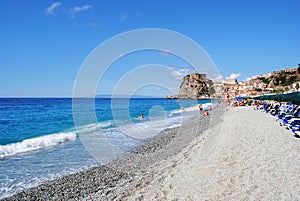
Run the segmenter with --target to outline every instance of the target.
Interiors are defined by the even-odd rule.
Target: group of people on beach
[[[300,106],[289,102],[282,102],[271,100],[260,100],[246,99],[242,97],[237,97],[234,99],[230,99],[230,97],[228,93],[227,93],[223,102],[225,102],[229,105],[234,106],[232,107],[247,106],[253,106],[255,110],[259,110],[270,114],[275,117],[276,121],[278,121],[280,126],[282,126],[289,130],[290,130],[294,133],[296,137],[300,137]],[[200,110],[200,105],[199,108]]]
[[[294,135],[300,137],[300,106],[295,104],[285,102],[271,101],[267,100],[267,101],[254,100],[250,99],[246,100],[247,99],[237,100],[237,99],[232,102],[231,106],[235,107],[244,106],[253,106],[255,110],[259,110],[270,114],[274,116],[281,126],[283,126],[292,131],[292,132],[296,134]],[[208,116],[210,111],[213,109],[213,106],[205,107],[201,104],[199,104],[198,107],[199,111],[201,114],[201,116]],[[229,99],[225,99],[222,101],[218,101],[218,103],[214,106],[217,107],[221,103],[230,105],[230,101]],[[141,114],[139,118],[143,119],[145,118],[144,114]],[[179,109],[184,110],[183,106]]]
[[[199,112],[202,112],[204,110],[203,114],[201,115],[204,116],[208,116],[209,114],[209,112],[208,111],[213,109],[211,105],[209,108],[210,109],[205,109],[205,111],[202,104],[199,104],[198,108],[199,106]]]
[[[245,106],[249,106],[253,103],[251,101],[253,100],[236,100],[234,102],[233,100],[232,106],[234,107]]]
[[[213,106],[211,106],[204,108],[202,104],[200,104],[198,105],[199,111],[201,114],[201,116],[207,116],[209,115],[209,111],[213,110]],[[145,118],[144,114],[140,114],[139,119],[141,119],[141,120]],[[217,101],[219,102],[214,106],[217,107],[223,102],[219,101]],[[180,110],[184,110],[184,107],[182,106],[181,105]]]

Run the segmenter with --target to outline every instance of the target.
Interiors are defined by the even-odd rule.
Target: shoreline
[[[94,199],[103,200],[120,199],[125,196],[129,196],[127,192],[131,192],[136,188],[143,185],[145,178],[151,178],[155,171],[155,167],[175,156],[195,139],[202,135],[204,131],[208,129],[212,118],[216,117],[225,112],[225,107],[220,107],[212,111],[210,116],[198,118],[200,115],[189,120],[183,123],[181,127],[172,128],[152,138],[138,149],[128,153],[104,165],[90,168],[82,172],[67,175],[62,177],[23,191],[19,192],[12,196],[4,198],[0,200],[13,200],[28,199],[33,200],[40,199],[44,200],[51,199]]]
[[[82,172],[71,174],[27,190],[18,193],[12,196],[1,200],[300,200],[300,192],[297,188],[300,184],[300,154],[299,139],[294,137],[291,132],[280,126],[271,115],[256,110],[252,107],[228,107],[222,106],[210,112],[209,116],[199,116],[183,123],[181,127],[173,128],[153,138],[138,149],[128,153],[102,166],[94,167]]]

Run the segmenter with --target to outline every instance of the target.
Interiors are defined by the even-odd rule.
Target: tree
[[[285,74],[283,74],[279,76],[279,84],[284,85],[286,85],[286,79]]]
[[[289,91],[289,87],[286,86],[285,89],[285,91]]]
[[[300,73],[300,65],[297,70],[298,72],[299,75]]]
[[[255,88],[254,90],[258,92],[263,90],[260,88]]]
[[[300,89],[299,83],[300,82],[296,83],[295,87],[298,92],[299,87]]]
[[[296,82],[297,80],[297,76],[293,76],[289,77],[289,78],[286,82],[285,84],[288,85],[290,85]]]
[[[268,84],[269,84],[271,80],[267,78],[263,77],[259,77],[261,78],[257,78],[260,79],[263,83]]]
[[[215,94],[216,93],[214,87],[210,87],[209,92],[209,94]]]

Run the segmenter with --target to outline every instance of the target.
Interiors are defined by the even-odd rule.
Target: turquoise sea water
[[[94,100],[93,110],[96,115],[96,122],[91,122],[87,116],[90,114],[84,110],[75,112],[82,120],[75,125],[73,117],[73,113],[72,98],[2,98],[0,101],[0,198],[11,195],[18,191],[31,187],[63,175],[79,171],[103,163],[100,158],[95,158],[91,150],[90,144],[87,144],[82,136],[92,136],[97,137],[100,130],[102,134],[110,144],[125,152],[132,150],[141,145],[147,138],[159,133],[165,129],[178,126],[184,121],[198,114],[198,103],[204,104],[208,107],[211,103],[211,100],[191,101],[185,100],[157,99],[153,98],[143,99],[120,99],[98,98]],[[91,104],[90,99],[82,99],[80,103],[82,108]],[[108,149],[107,153],[101,153],[110,159],[112,156]],[[145,118],[141,119],[140,114],[144,114]],[[101,143],[96,145],[101,147]]]

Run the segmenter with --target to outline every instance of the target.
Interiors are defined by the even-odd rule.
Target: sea
[[[106,98],[84,99],[60,98],[0,98],[0,198],[10,196],[20,191],[71,173],[77,172],[103,164],[129,151],[136,149],[148,140],[168,129],[179,126],[185,121],[199,114],[198,105],[203,104],[205,110],[214,104],[212,100],[183,100],[159,98]],[[112,149],[119,151],[113,155]]]

